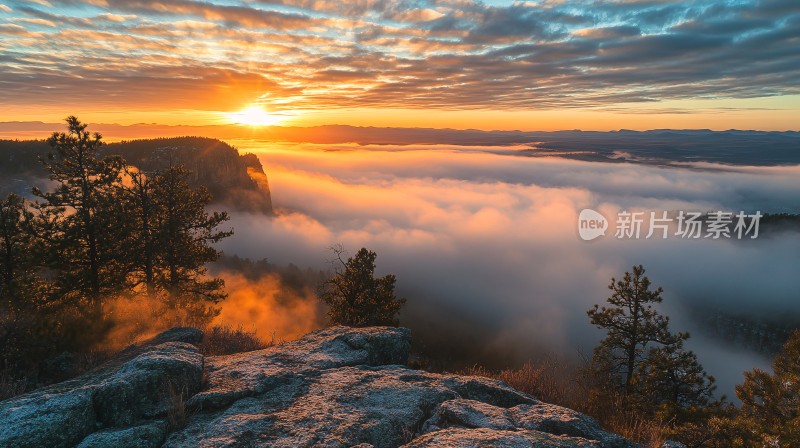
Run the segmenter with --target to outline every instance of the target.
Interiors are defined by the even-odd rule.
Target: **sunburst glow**
[[[277,115],[272,114],[263,109],[263,107],[256,105],[252,105],[240,111],[226,114],[226,117],[231,123],[250,126],[268,126],[275,125],[282,121],[282,117]]]

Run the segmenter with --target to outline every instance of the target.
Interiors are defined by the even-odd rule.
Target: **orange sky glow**
[[[323,2],[300,0],[243,1],[164,0],[159,2],[112,0],[58,0],[33,2],[0,0],[0,122],[60,122],[69,114],[93,124],[196,126],[238,125],[244,128],[273,125],[306,127],[330,124],[390,127],[424,127],[491,130],[598,130],[676,128],[798,130],[800,57],[796,51],[796,24],[800,9],[791,2],[718,2],[713,8],[702,2],[574,2],[529,2],[456,0]],[[4,132],[1,137],[23,137],[27,134]]]

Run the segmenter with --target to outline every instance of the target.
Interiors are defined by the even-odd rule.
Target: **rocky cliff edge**
[[[639,447],[620,436],[603,431],[593,419],[572,410],[541,402],[498,381],[480,377],[430,373],[405,367],[412,337],[408,329],[382,327],[364,328],[332,327],[313,332],[298,340],[262,350],[225,356],[203,357],[196,346],[203,337],[199,329],[174,328],[145,343],[127,349],[105,365],[78,378],[5,401],[0,402],[0,446],[27,447],[135,448],[162,447],[465,447],[585,447],[610,448]]]

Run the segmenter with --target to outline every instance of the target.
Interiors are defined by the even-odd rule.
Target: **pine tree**
[[[739,420],[741,425],[747,427],[761,441],[760,445],[787,448],[800,446],[800,330],[796,330],[773,361],[771,373],[758,369],[745,373],[745,382],[736,387],[736,395],[742,401],[741,414]]]
[[[626,395],[631,393],[634,376],[641,363],[645,359],[648,346],[653,343],[665,345],[673,344],[689,336],[685,334],[672,335],[668,329],[668,317],[660,315],[652,306],[661,302],[663,289],[650,290],[650,280],[644,275],[645,269],[640,265],[633,267],[633,273],[626,272],[623,279],[618,281],[613,277],[608,288],[613,292],[607,300],[610,307],[596,305],[587,312],[592,324],[608,332],[594,352],[594,365],[622,379],[621,387]]]
[[[673,420],[681,422],[700,419],[720,403],[714,399],[715,379],[707,374],[693,352],[684,348],[684,339],[679,339],[676,343],[650,349],[646,357],[640,365],[635,378],[635,387],[640,404],[640,408],[645,410],[654,409],[666,421]]]
[[[158,230],[156,225],[159,209],[155,196],[155,183],[153,178],[132,167],[125,167],[126,181],[123,185],[121,198],[124,203],[124,207],[131,220],[131,232],[128,243],[131,248],[129,262],[129,287],[136,292],[143,292],[150,297],[154,297],[157,291],[156,278],[156,272],[158,260]]]
[[[602,308],[597,305],[588,312],[591,322],[608,333],[595,350],[590,371],[597,383],[590,392],[594,405],[616,413],[633,418],[653,418],[672,422],[673,427],[692,421],[705,421],[720,411],[724,399],[714,400],[715,380],[705,372],[694,353],[684,348],[684,343],[689,337],[688,333],[671,333],[668,327],[669,318],[658,313],[653,306],[662,302],[662,288],[652,289],[643,266],[633,266],[632,273],[626,272],[622,280],[612,279],[609,289],[613,292],[607,300],[611,306]],[[703,432],[704,423],[693,432]]]
[[[205,263],[216,261],[221,253],[211,245],[233,234],[233,232],[216,230],[218,226],[230,218],[225,212],[206,213],[205,208],[212,198],[205,189],[191,189],[189,182],[189,172],[183,166],[173,166],[154,178],[152,196],[155,213],[153,217],[155,252],[153,279],[154,288],[166,294],[166,301],[169,308],[182,309],[204,321],[214,316],[214,310],[206,305],[216,303],[225,298],[224,281],[218,278],[207,278]]]
[[[24,199],[15,194],[9,194],[6,199],[0,202],[0,311],[15,312],[26,310],[33,308],[40,282],[38,281],[33,236],[28,228],[32,219],[32,213],[27,210]]]
[[[46,233],[50,256],[49,266],[58,273],[56,284],[59,297],[77,304],[85,304],[91,313],[102,315],[103,300],[119,292],[125,282],[126,273],[121,255],[128,251],[123,245],[127,221],[117,197],[117,188],[124,164],[119,157],[98,158],[97,151],[103,142],[99,133],[91,134],[86,130],[87,126],[72,116],[67,118],[68,131],[64,133],[55,133],[47,140],[54,151],[43,162],[56,186],[52,192],[33,191],[44,201],[36,206],[40,213],[42,223],[49,223]]]
[[[376,253],[365,248],[360,249],[357,254],[346,261],[342,259],[343,249],[339,247],[333,249],[336,255],[336,260],[342,268],[331,278],[324,283],[320,297],[329,307],[329,316],[333,324],[338,324],[356,327],[377,326],[396,326],[400,323],[396,317],[406,300],[397,298],[394,292],[396,277],[391,274],[378,278],[374,277]]]

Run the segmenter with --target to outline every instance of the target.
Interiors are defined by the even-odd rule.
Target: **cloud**
[[[594,39],[609,39],[639,35],[641,31],[637,26],[612,26],[610,27],[605,27],[587,28],[578,30],[572,33],[577,36]]]
[[[588,206],[613,219],[620,210],[767,210],[771,207],[797,206],[799,167],[742,167],[731,170],[697,170],[594,163],[545,158],[528,159],[468,149],[372,146],[251,144],[248,150],[258,150],[269,174],[275,205],[285,211],[272,220],[238,214],[232,217],[236,235],[224,244],[224,251],[254,258],[326,269],[327,246],[340,241],[352,252],[363,246],[378,251],[378,272],[397,274],[399,292],[409,303],[401,318],[431,350],[457,358],[498,364],[527,358],[551,350],[569,357],[588,352],[602,335],[588,324],[584,310],[606,299],[608,280],[643,262],[654,284],[665,287],[665,309],[673,318],[673,329],[693,331],[692,349],[697,349],[710,372],[721,378],[722,389],[729,393],[742,371],[764,362],[754,355],[744,355],[712,338],[683,308],[700,304],[764,316],[800,312],[795,293],[800,285],[794,273],[800,248],[798,233],[746,242],[677,239],[628,241],[614,239],[614,222],[608,236],[589,243],[578,239],[577,212]]]
[[[105,77],[97,72],[86,73],[81,61],[90,60],[112,78],[122,79],[133,69],[142,83],[152,83],[167,73],[179,79],[202,77],[205,69],[235,77],[260,77],[273,86],[263,101],[275,109],[319,109],[362,107],[449,109],[499,108],[503,109],[599,107],[622,103],[651,102],[702,97],[741,98],[798,94],[800,62],[794,41],[800,26],[800,9],[793,0],[751,1],[733,3],[596,1],[589,7],[579,2],[519,2],[503,7],[470,1],[386,0],[339,2],[311,0],[279,0],[231,5],[189,0],[163,0],[155,2],[60,0],[53,9],[12,3],[16,23],[0,25],[7,36],[1,56],[17,61],[6,82],[13,87],[24,78],[30,86],[3,103],[46,101],[35,93],[51,88],[54,66],[63,89],[47,90],[47,97],[59,102],[83,101],[84,81],[104,83]],[[196,97],[195,84],[163,82],[174,96]],[[32,18],[57,23],[57,28],[39,32]],[[154,97],[164,93],[155,82]],[[265,92],[250,92],[250,101]],[[185,25],[171,27],[165,19]],[[161,105],[170,105],[168,96]]]
[[[58,71],[54,70],[32,74],[24,70],[10,70],[0,73],[0,81],[8,90],[0,100],[0,104],[9,105],[34,102],[43,105],[61,105],[67,96],[70,102],[90,103],[97,107],[112,107],[121,104],[134,104],[142,110],[162,110],[165,102],[176,108],[203,110],[234,110],[252,101],[259,93],[280,90],[274,83],[259,75],[250,73],[239,73],[198,66],[191,72],[190,67],[172,67],[165,65],[143,66],[141,59],[127,61],[117,61],[117,67],[127,67],[126,71],[105,72],[103,60],[88,64],[78,69]],[[61,39],[77,42],[95,39],[99,51],[129,48],[141,49],[144,45],[131,37],[127,43],[121,40],[112,45],[104,37],[104,33],[92,32],[66,31],[58,35]],[[51,55],[42,55],[41,59],[48,59],[57,67],[67,63],[63,56],[55,53]],[[153,48],[159,51],[170,51],[171,46]],[[11,33],[19,29],[18,25],[9,25]],[[6,29],[0,24],[0,34]],[[46,85],[48,89],[41,89],[40,85]]]
[[[12,35],[21,36],[31,36],[35,33],[29,31],[24,27],[20,25],[16,24],[0,24],[0,34]]]
[[[48,27],[55,27],[56,25],[55,23],[49,20],[34,18],[17,18],[19,19],[14,19],[15,21],[33,25],[38,25]]]

